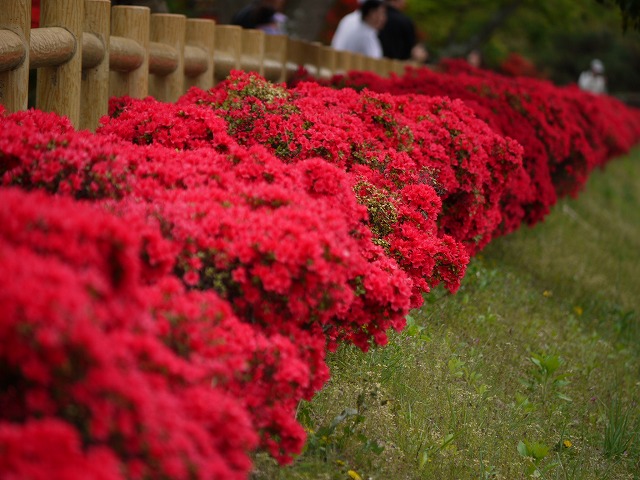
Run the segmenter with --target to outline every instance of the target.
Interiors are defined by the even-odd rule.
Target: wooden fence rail
[[[29,97],[29,70],[36,70],[35,108],[67,116],[77,128],[95,129],[101,116],[107,114],[108,97],[128,95],[139,99],[150,95],[162,101],[173,102],[193,85],[207,90],[223,79],[234,69],[257,72],[274,82],[286,81],[302,66],[312,75],[324,78],[349,70],[370,70],[384,76],[392,72],[401,73],[405,63],[386,59],[373,59],[281,35],[268,35],[258,30],[246,30],[232,25],[216,25],[212,19],[189,19],[182,15],[168,14],[151,14],[147,7],[111,6],[110,0],[41,0],[40,28],[31,29],[31,0],[0,0],[0,103],[10,112],[27,109]]]

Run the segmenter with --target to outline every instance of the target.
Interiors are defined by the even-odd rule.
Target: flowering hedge
[[[523,222],[533,224],[543,219],[560,195],[577,195],[593,168],[601,166],[609,159],[628,151],[640,136],[639,112],[610,96],[593,94],[581,91],[576,86],[558,87],[547,81],[524,77],[512,78],[486,70],[474,68],[461,60],[443,60],[436,70],[408,68],[403,76],[393,75],[387,79],[368,72],[355,72],[323,82],[339,88],[346,87],[389,93],[396,95],[409,94],[440,95],[461,100],[497,133],[516,140],[524,148],[523,161],[525,176],[520,173],[512,176],[506,189],[509,199],[503,212],[506,232],[516,229]]]
[[[539,218],[558,195],[576,192],[590,169],[629,147],[639,136],[639,115],[604,98],[594,100],[574,90],[548,92],[554,103],[536,107],[554,117],[522,128],[535,134],[536,141],[502,136],[517,110],[494,99],[496,105],[418,93],[431,72],[414,71],[405,77],[385,80],[361,73],[335,82],[372,85],[371,90],[335,89],[309,82],[290,87],[271,85],[259,76],[237,72],[208,93],[194,88],[174,104],[126,98],[113,99],[98,132],[75,131],[65,118],[37,111],[0,114],[0,344],[0,470],[15,478],[247,478],[252,450],[265,449],[284,464],[303,448],[304,432],[294,418],[298,401],[311,398],[330,377],[324,354],[346,341],[361,348],[385,344],[389,328],[402,329],[408,309],[420,306],[423,294],[439,283],[455,293],[470,257],[496,236]],[[585,116],[588,107],[609,121],[625,114],[628,126],[611,130],[609,139],[595,134]],[[477,72],[460,78],[484,78]]]

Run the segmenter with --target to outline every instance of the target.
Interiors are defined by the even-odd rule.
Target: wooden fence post
[[[389,59],[385,57],[385,58],[380,59],[378,69],[381,76],[386,78],[390,76],[389,75],[391,71],[391,63],[390,59]]]
[[[363,70],[367,71],[371,73],[378,73],[377,67],[378,65],[378,59],[371,57],[365,56],[363,62]]]
[[[287,81],[291,79],[298,70],[299,66],[303,65],[302,55],[303,55],[302,51],[303,41],[287,37],[287,47],[286,76]]]
[[[384,76],[386,77],[390,77],[390,75],[393,70],[393,60],[385,57],[383,60],[384,64],[383,70],[384,72]]]
[[[30,32],[31,12],[31,2],[27,0],[10,1],[2,7],[5,11],[0,16],[0,29],[5,29],[11,32],[6,35],[8,40],[13,45],[14,57],[11,65],[7,65],[9,70],[0,72],[0,103],[4,105],[8,112],[14,112],[27,109],[28,104]]]
[[[204,90],[212,88],[214,84],[214,63],[213,59],[215,48],[215,30],[216,26],[214,20],[202,19],[187,19],[186,30],[186,37],[185,56],[188,49],[193,47],[202,49],[206,53],[205,57],[207,60],[206,70],[202,73],[192,76],[189,72],[185,70],[185,90],[193,86],[196,86]]]
[[[85,9],[84,35],[94,35],[101,45],[103,54],[97,65],[82,70],[80,117],[79,128],[96,130],[100,118],[108,113],[109,83],[109,52],[110,30],[110,14],[111,6],[109,0],[86,0]]]
[[[75,51],[68,62],[58,66],[39,68],[37,75],[36,98],[36,107],[41,110],[55,112],[61,115],[67,116],[73,125],[78,127],[80,119],[82,44],[82,32],[84,24],[84,0],[42,0],[40,23],[41,27],[60,27],[66,29],[75,39]],[[52,49],[56,49],[56,45],[52,45]]]
[[[167,46],[174,50],[177,55],[177,63],[171,72],[164,74],[156,74],[150,75],[149,82],[149,93],[159,101],[168,102],[175,102],[184,93],[184,53],[186,22],[186,17],[182,15],[172,14],[152,14],[150,26],[150,41],[159,43]]]
[[[363,54],[357,53],[351,53],[351,69],[355,71],[360,71],[364,70],[364,67],[366,58]]]
[[[270,81],[279,83],[285,81],[286,75],[287,47],[287,35],[270,34],[265,36],[265,52],[263,69],[265,78]]]
[[[265,34],[263,31],[255,29],[242,29],[242,44],[240,67],[243,71],[250,72],[256,72],[263,76],[263,64],[265,45]]]
[[[319,78],[324,79],[328,79],[333,76],[337,69],[337,51],[327,46],[321,46],[320,49],[320,61]]]
[[[242,40],[242,27],[231,25],[216,25],[215,34],[215,41],[216,47],[214,55],[214,74],[217,83],[225,79],[233,69],[240,69],[241,48]]]
[[[111,37],[123,37],[134,41],[141,47],[142,61],[137,68],[131,71],[123,71],[111,70],[110,77],[110,90],[109,95],[118,97],[126,95],[136,98],[145,98],[148,94],[149,72],[149,40],[150,18],[150,9],[146,7],[124,6],[113,6],[111,12]]]
[[[319,77],[320,69],[321,43],[317,42],[306,42],[306,41],[302,43],[302,64],[309,74],[314,77]]]
[[[346,51],[336,51],[336,66],[335,73],[344,75],[348,73],[352,69],[351,64],[351,53]]]
[[[397,74],[397,75],[402,76],[404,75],[405,71],[405,62],[399,61],[401,60],[394,60],[396,59],[392,60],[393,64],[393,69],[391,70]]]

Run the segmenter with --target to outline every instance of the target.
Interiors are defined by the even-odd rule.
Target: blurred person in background
[[[239,27],[250,29],[260,29],[264,30],[268,33],[284,33],[284,25],[286,18],[282,12],[285,4],[285,0],[254,0],[254,1],[234,14],[231,20],[231,24],[241,26]]]
[[[480,51],[476,49],[473,49],[468,53],[466,58],[468,63],[475,68],[481,68],[482,66],[482,55]]]
[[[283,35],[287,33],[286,25],[288,18],[283,13],[267,7],[259,9],[256,16],[256,26],[255,28],[263,31],[268,34]]]
[[[379,34],[384,56],[388,58],[402,60],[411,60],[420,63],[424,63],[428,57],[427,49],[423,45],[418,42],[415,25],[413,21],[403,11],[406,7],[406,0],[386,0],[386,6],[387,20],[383,28]]]
[[[358,0],[358,7],[352,12],[343,17],[340,21],[332,38],[331,45],[334,49],[341,50],[345,50],[344,45],[345,39],[349,36],[351,31],[358,28],[359,24],[361,21],[361,14],[360,7],[364,2],[364,0]]]
[[[349,28],[340,32],[340,38],[336,41],[332,40],[332,47],[337,49],[359,53],[372,58],[382,58],[383,54],[382,47],[378,35],[379,32],[383,27],[386,21],[386,9],[383,0],[365,0],[360,6],[359,10],[360,18],[352,25],[348,25]]]
[[[593,59],[590,65],[590,69],[582,72],[579,77],[578,84],[579,88],[585,91],[588,91],[595,94],[603,94],[607,92],[606,82],[606,78],[604,74],[605,71],[603,63],[598,59]]]

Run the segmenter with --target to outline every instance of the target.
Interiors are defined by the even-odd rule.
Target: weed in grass
[[[559,463],[555,461],[551,461],[545,462],[548,458],[551,448],[543,443],[525,440],[521,440],[517,446],[517,450],[521,457],[523,457],[526,463],[525,470],[526,477],[539,478],[545,479],[552,470],[559,466]]]
[[[491,465],[486,465],[483,458],[482,452],[480,452],[479,459],[479,476],[480,480],[496,480],[498,477],[498,472],[495,466]]]
[[[415,338],[416,340],[424,342],[429,342],[431,338],[428,331],[426,327],[422,325],[417,322],[413,315],[410,314],[406,316],[406,326],[403,331],[404,335]]]
[[[633,418],[631,408],[625,408],[618,397],[614,397],[607,406],[605,404],[605,422],[603,448],[604,456],[614,458],[626,455],[631,455],[630,450],[634,442],[640,440],[640,417]]]
[[[563,363],[563,360],[558,355],[548,354],[534,354],[528,359],[533,363],[534,367],[530,372],[528,378],[521,379],[521,383],[531,391],[540,390],[541,404],[546,405],[549,395],[553,395],[562,400],[570,402],[572,399],[563,393],[563,389],[570,383],[567,379],[567,374],[556,373]]]
[[[475,389],[476,393],[482,397],[484,397],[488,394],[489,386],[482,382],[482,374],[473,368],[473,366],[469,365],[458,357],[454,355],[453,357],[449,359],[448,364],[449,372],[455,377],[463,379],[466,383]],[[470,352],[474,352],[472,348]]]
[[[427,447],[423,449],[419,456],[419,468],[423,469],[427,463],[431,461],[434,456],[440,452],[453,445],[452,441],[453,442],[458,434],[454,433],[448,433],[444,438],[437,442],[431,444]]]
[[[536,410],[535,404],[530,401],[528,397],[520,393],[516,393],[515,397],[516,403],[516,407],[517,411],[521,412],[525,417]]]
[[[613,318],[613,325],[617,338],[617,342],[632,344],[634,339],[640,338],[640,323],[636,311],[632,309],[627,310],[618,306],[614,306],[611,311],[611,315]]]

